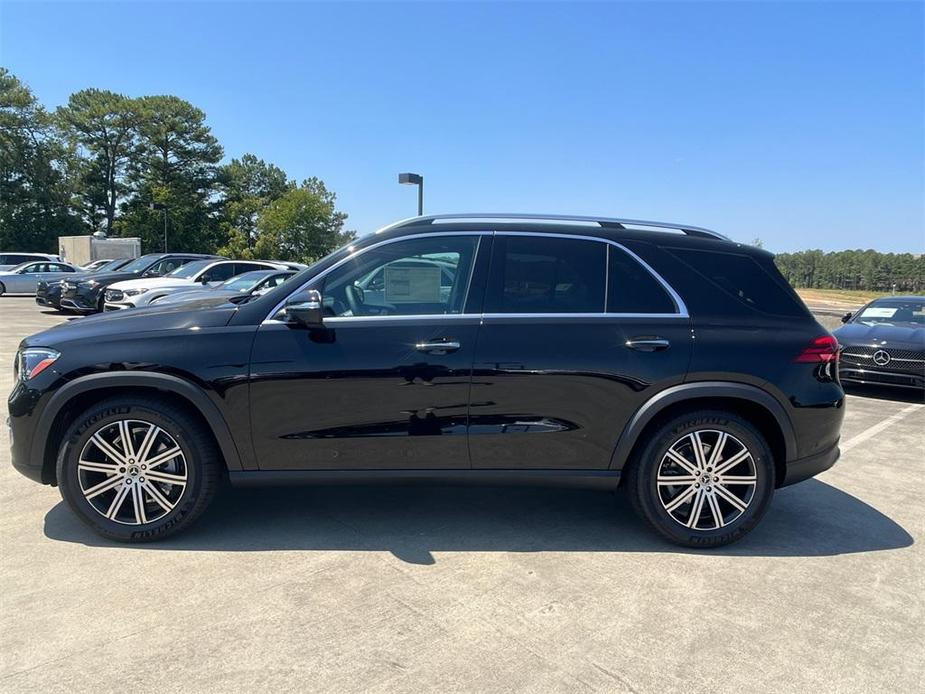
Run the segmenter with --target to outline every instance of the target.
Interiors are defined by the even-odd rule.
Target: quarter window
[[[606,245],[601,242],[553,237],[515,236],[498,235],[495,240],[488,287],[484,310],[488,313],[602,313],[605,307]]]
[[[462,312],[478,241],[476,236],[436,236],[390,243],[360,254],[332,272],[325,278],[323,292],[326,315],[333,316],[354,316],[457,314]]]
[[[607,311],[611,313],[660,313],[673,314],[678,310],[669,294],[653,275],[627,253],[614,246],[609,247],[609,265]]]

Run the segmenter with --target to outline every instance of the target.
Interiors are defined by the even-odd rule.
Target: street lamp
[[[399,173],[399,184],[418,185],[418,216],[423,216],[423,176],[415,173]]]
[[[163,212],[164,232],[164,252],[167,253],[167,207],[164,203],[151,202],[151,210],[160,210]]]

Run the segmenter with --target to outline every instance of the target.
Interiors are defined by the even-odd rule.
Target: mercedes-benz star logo
[[[873,355],[873,359],[874,363],[880,366],[885,366],[890,363],[891,359],[890,354],[886,351],[881,349],[876,351]]]

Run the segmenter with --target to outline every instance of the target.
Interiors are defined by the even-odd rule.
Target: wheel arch
[[[75,379],[56,391],[43,412],[33,440],[31,455],[36,465],[42,468],[42,483],[55,484],[55,466],[61,442],[74,417],[89,406],[106,398],[121,395],[157,395],[186,406],[192,415],[199,418],[210,432],[222,454],[227,470],[242,470],[241,459],[227,424],[219,409],[202,389],[189,381],[173,375],[144,372],[134,373],[113,373],[95,374]]]
[[[653,431],[666,420],[681,413],[698,409],[723,409],[743,416],[757,426],[771,448],[775,466],[775,486],[780,486],[785,477],[787,461],[796,458],[796,442],[790,417],[781,403],[768,392],[750,384],[719,382],[697,382],[678,385],[659,392],[638,409],[621,434],[614,451],[610,465],[610,469],[621,470],[648,438],[646,434]]]

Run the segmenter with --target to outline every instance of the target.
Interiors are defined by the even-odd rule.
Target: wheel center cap
[[[129,474],[134,477],[138,476],[140,471],[138,467],[136,466],[131,466],[129,469]]]

